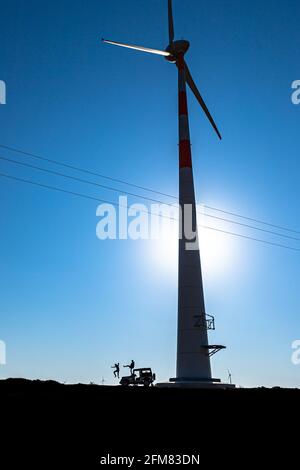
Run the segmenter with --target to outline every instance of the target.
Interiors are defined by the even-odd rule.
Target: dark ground
[[[299,464],[300,435],[299,431],[300,423],[300,390],[273,388],[222,390],[179,390],[130,388],[90,385],[63,385],[56,382],[29,381],[21,379],[0,380],[1,428],[1,463],[5,457],[9,459],[9,464],[0,468],[15,468],[31,467],[37,462],[39,468],[46,468],[50,462],[50,468],[60,468],[63,462],[67,468],[73,468],[73,464],[80,468],[100,467],[99,460],[108,453],[115,456],[139,456],[143,459],[143,454],[200,454],[203,467],[208,468],[221,464],[242,468],[269,468],[276,462],[279,466],[280,459],[284,459],[283,469]],[[136,463],[134,468],[143,467],[142,463]]]

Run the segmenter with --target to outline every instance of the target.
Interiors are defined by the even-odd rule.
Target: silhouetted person
[[[132,374],[133,376],[133,372],[135,365],[135,363],[133,359],[129,365],[125,365],[122,367],[126,367],[130,369],[131,376]]]
[[[116,377],[119,378],[120,366],[120,364],[119,363],[115,363],[114,366],[112,366],[110,367],[116,369],[113,371],[115,379]]]

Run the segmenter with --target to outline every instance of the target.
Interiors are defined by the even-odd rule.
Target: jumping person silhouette
[[[115,379],[116,377],[119,378],[120,366],[120,364],[119,363],[115,363],[113,367],[112,365],[111,368],[116,369],[113,372],[114,374]]]
[[[125,368],[126,367],[130,369],[131,376],[132,374],[133,376],[133,372],[135,365],[135,363],[133,359],[129,365],[124,365],[123,367]]]

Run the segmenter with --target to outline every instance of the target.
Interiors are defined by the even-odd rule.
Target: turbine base
[[[157,383],[155,386],[158,388],[193,389],[235,389],[235,384],[222,383],[219,379],[212,379],[212,381],[203,381],[195,379],[193,380],[185,380],[175,379],[170,379],[170,381],[168,382]]]

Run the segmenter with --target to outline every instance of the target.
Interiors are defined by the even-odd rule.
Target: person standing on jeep
[[[119,363],[115,363],[114,366],[112,366],[110,367],[116,369],[113,371],[115,379],[116,377],[119,378],[120,366],[120,364]]]
[[[123,367],[125,368],[126,367],[130,369],[131,376],[132,374],[133,376],[133,372],[135,365],[135,363],[133,359],[129,365],[124,365]]]

